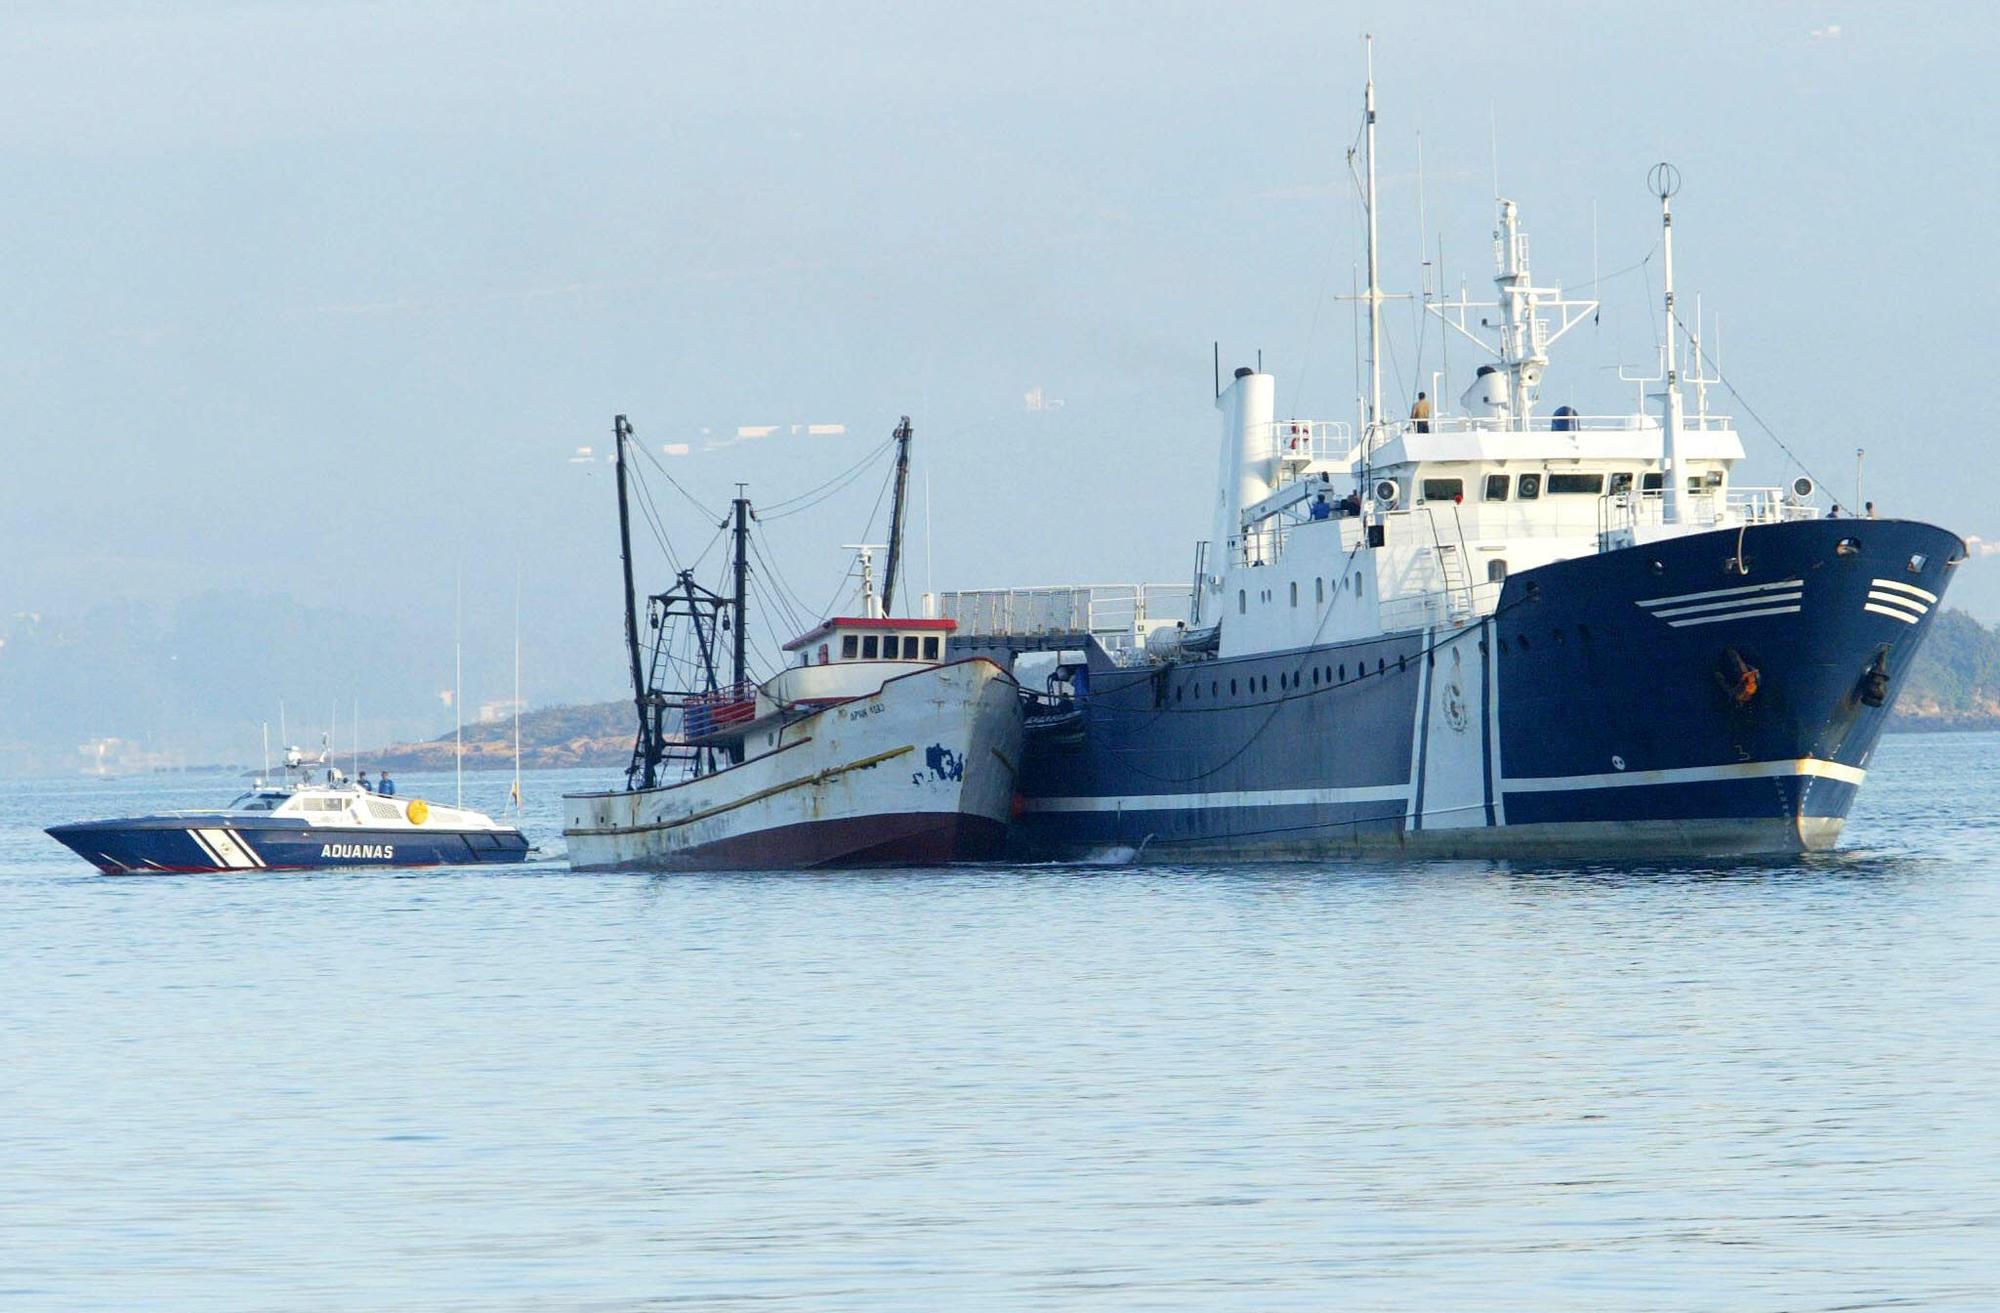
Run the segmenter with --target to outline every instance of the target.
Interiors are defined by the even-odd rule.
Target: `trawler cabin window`
[[[1569,494],[1580,494],[1597,495],[1602,493],[1604,485],[1604,476],[1600,473],[1587,474],[1571,473],[1555,473],[1548,476],[1548,490],[1552,495]]]
[[[1542,477],[1539,473],[1520,474],[1518,481],[1518,497],[1522,500],[1532,500],[1540,497],[1542,486]]]
[[[1455,501],[1462,500],[1464,487],[1462,478],[1430,478],[1423,480],[1421,486],[1422,496],[1425,501]]]
[[[868,635],[863,638],[862,645],[862,659],[867,660],[879,659],[879,640],[877,635]]]
[[[940,656],[939,639],[935,636],[926,636],[923,640],[923,660],[938,660]]]
[[[1634,475],[1630,472],[1614,472],[1609,477],[1609,492],[1614,495],[1629,494],[1633,488]]]
[[[1658,472],[1643,473],[1641,487],[1643,492],[1660,492],[1663,488],[1663,475]]]
[[[843,660],[854,660],[858,654],[858,640],[857,636],[850,634],[843,636],[841,654]]]
[[[1488,501],[1507,501],[1511,482],[1509,476],[1505,474],[1491,474],[1486,477],[1484,497]]]

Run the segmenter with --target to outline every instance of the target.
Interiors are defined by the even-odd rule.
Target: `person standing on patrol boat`
[[[1431,405],[1425,392],[1420,391],[1410,411],[1410,417],[1414,424],[1414,428],[1417,433],[1430,433]]]
[[[394,783],[386,769],[384,769],[381,775],[379,783],[376,791],[382,796],[389,797],[395,796],[396,790]]]

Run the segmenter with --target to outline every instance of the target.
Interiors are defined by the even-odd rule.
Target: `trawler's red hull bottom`
[[[670,855],[654,856],[632,863],[630,869],[689,870],[783,870],[918,866],[997,859],[1006,840],[1006,826],[990,818],[960,813],[915,813],[831,819],[798,823],[735,836]]]

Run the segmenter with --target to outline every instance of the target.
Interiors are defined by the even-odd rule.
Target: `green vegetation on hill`
[[[611,702],[595,704],[559,706],[523,713],[520,724],[522,764],[532,768],[589,766],[624,767],[632,751],[634,712],[629,702]],[[510,769],[514,751],[514,722],[508,719],[464,726],[465,765],[467,769]],[[441,769],[452,766],[456,750],[455,734],[447,733],[427,742],[395,744],[363,756],[363,764],[383,764],[394,770]]]
[[[1896,726],[1913,729],[2000,727],[2000,627],[1990,630],[1962,611],[1947,609],[1937,615],[1894,707]]]

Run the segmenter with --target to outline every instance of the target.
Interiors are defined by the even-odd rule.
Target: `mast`
[[[739,494],[732,502],[734,516],[733,611],[732,680],[734,688],[740,690],[747,680],[747,632],[748,514],[750,502],[741,494],[744,485],[738,484]]]
[[[1670,163],[1662,162],[1653,167],[1649,182],[1661,201],[1664,293],[1663,310],[1665,332],[1663,446],[1663,523],[1673,525],[1682,523],[1683,476],[1680,455],[1680,442],[1683,414],[1678,375],[1673,257],[1673,234],[1670,198],[1679,190],[1680,174]]]
[[[641,754],[644,764],[641,788],[651,788],[656,784],[655,755],[652,750],[652,734],[647,715],[647,697],[641,661],[636,611],[627,487],[626,446],[632,431],[626,416],[619,414],[614,420],[616,482],[622,568],[623,572],[625,633],[640,737],[646,749]]]
[[[902,416],[894,434],[897,444],[897,450],[888,553],[882,593],[882,608],[885,615],[891,614],[901,561],[909,462],[909,449],[913,432],[910,417]]]
[[[1377,116],[1372,69],[1372,35],[1365,37],[1367,53],[1367,78],[1364,89],[1367,236],[1366,245],[1368,283],[1365,293],[1369,325],[1368,359],[1370,375],[1369,410],[1362,448],[1364,490],[1372,486],[1372,473],[1368,465],[1368,458],[1378,438],[1382,419],[1381,336],[1381,303],[1383,298],[1379,275],[1378,225],[1375,134]]]
[[[454,713],[456,807],[463,807],[462,673],[462,575],[455,585],[455,638],[453,703]]]

